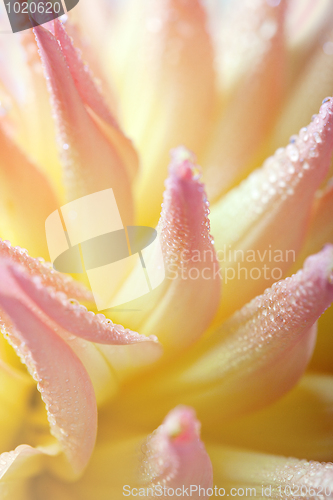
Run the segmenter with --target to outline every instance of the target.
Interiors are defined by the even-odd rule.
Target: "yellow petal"
[[[313,205],[312,214],[310,223],[302,250],[298,256],[291,270],[295,272],[301,267],[305,259],[310,255],[317,252],[327,243],[333,243],[333,222],[332,218],[333,210],[333,181],[324,189],[316,193],[316,198]]]
[[[169,158],[169,150],[181,144],[199,154],[203,142],[208,132],[214,101],[214,78],[212,46],[206,26],[205,12],[199,0],[164,0],[160,2],[148,0],[140,2],[129,2],[127,22],[129,29],[123,28],[122,35],[127,39],[124,45],[128,51],[126,59],[119,43],[113,47],[122,63],[124,73],[119,82],[121,109],[120,113],[126,129],[138,148],[142,162],[142,169],[136,190],[136,195],[138,206],[138,219],[141,223],[153,226],[157,224]],[[131,20],[139,33],[132,32]],[[153,189],[151,183],[152,175],[154,179]]]
[[[315,348],[311,362],[309,366],[312,369],[322,373],[328,373],[333,374],[333,361],[332,357],[333,347],[333,306],[331,306],[322,316],[319,320],[318,325],[318,335],[316,344]]]
[[[208,145],[203,156],[204,176],[209,198],[214,201],[242,179],[257,163],[257,156],[274,122],[275,117],[280,107],[285,85],[285,54],[283,36],[284,13],[287,2],[283,0],[273,7],[264,0],[253,2],[238,1],[231,4],[234,10],[232,20],[229,20],[224,41],[226,62],[222,70],[225,75],[232,74],[231,79],[232,93],[227,89],[227,103],[220,111],[213,128]]]
[[[203,429],[206,440],[214,441],[268,453],[297,457],[301,459],[305,458],[309,460],[330,461],[333,457],[333,377],[328,375],[306,374],[301,380],[298,385],[280,400],[258,412],[214,428],[208,426]]]
[[[1,150],[0,167],[0,204],[2,216],[0,223],[1,237],[10,239],[14,245],[19,245],[27,248],[32,255],[47,257],[48,253],[45,234],[45,219],[57,208],[57,201],[52,188],[45,176],[30,162],[24,154],[12,141],[0,126],[0,146]]]
[[[316,49],[323,44],[323,40],[329,40],[329,31],[332,26],[332,22],[333,6],[331,0],[318,0],[314,2],[311,0],[291,0],[288,4],[288,8],[286,22],[286,39],[288,51],[289,67],[289,75],[290,83],[295,82],[295,78],[300,76]]]
[[[333,43],[332,42],[333,30],[331,29],[324,39],[328,43],[332,44],[331,52],[329,48],[330,45],[325,44],[321,36],[315,51],[311,58],[306,60],[304,67],[298,76],[288,96],[279,118],[276,124],[268,146],[269,154],[277,148],[282,146],[288,141],[290,136],[294,134],[310,120],[312,115],[316,113],[323,99],[332,94],[333,66]]]
[[[52,182],[56,189],[61,202],[64,200],[64,191],[61,166],[57,149],[55,124],[52,115],[52,111],[48,89],[33,33],[32,30],[27,30],[22,33],[21,42],[25,57],[26,73],[24,80],[26,89],[25,102],[19,102],[19,116],[15,121],[15,125],[19,121],[16,139],[22,148],[45,173]]]
[[[213,465],[215,482],[219,488],[225,488],[225,493],[236,498],[245,497],[254,497],[262,499],[300,498],[331,498],[333,483],[333,463],[310,462],[296,459],[245,451],[241,449],[224,447],[212,444],[207,446]],[[245,491],[240,490],[237,495],[237,488],[245,488]],[[231,491],[231,488],[236,488],[236,490]]]
[[[42,467],[43,452],[27,445],[20,445],[15,450],[0,454],[0,495],[2,500],[31,500],[30,491],[29,479],[38,473]]]

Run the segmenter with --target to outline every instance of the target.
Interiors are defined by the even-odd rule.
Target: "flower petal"
[[[293,266],[291,271],[296,272],[302,265],[305,259],[310,255],[318,251],[325,243],[333,243],[333,225],[332,221],[333,207],[333,183],[331,182],[321,191],[316,193],[312,216],[304,245]],[[333,337],[332,333],[333,329],[333,307],[331,306],[323,315],[319,321],[318,335],[314,353],[310,365],[311,369],[324,373],[333,373],[333,364],[332,360],[333,344]]]
[[[31,163],[0,126],[0,147],[1,151],[0,166],[0,183],[1,187],[0,206],[2,214],[0,229],[3,237],[9,238],[16,243],[26,246],[33,255],[48,255],[44,228],[46,219],[57,206],[57,200],[49,182],[39,170]],[[30,228],[34,228],[33,234]]]
[[[97,87],[89,70],[88,66],[84,64],[79,54],[72,43],[63,26],[59,20],[53,21],[54,34],[60,45],[62,52],[66,59],[70,71],[76,87],[82,100],[90,109],[93,113],[92,116],[97,115],[96,119],[102,130],[106,133],[110,141],[125,165],[129,175],[134,176],[138,169],[138,156],[130,140],[121,131],[115,119],[111,113],[102,95]],[[100,120],[97,120],[98,116]]]
[[[62,158],[65,169],[65,181],[68,199],[71,200],[111,187],[114,191],[124,226],[132,223],[133,211],[130,185],[126,169],[114,146],[101,131],[89,114],[76,87],[66,59],[57,40],[50,32],[40,26],[34,29],[42,60],[50,86],[60,138],[60,147],[62,151]]]
[[[151,342],[156,343],[156,339],[146,337],[123,327],[119,325],[114,324],[102,314],[96,315],[73,299],[68,299],[64,293],[56,293],[56,290],[49,287],[45,288],[40,277],[31,278],[27,273],[23,273],[21,269],[13,267],[9,270],[21,288],[35,303],[45,314],[55,321],[63,328],[77,336],[90,341],[103,344],[122,345],[143,342]]]
[[[325,243],[333,243],[333,224],[332,220],[333,208],[333,178],[325,189],[316,193],[316,198],[314,202],[313,211],[305,242],[301,251],[293,267],[295,271],[299,269],[306,257],[319,251]]]
[[[138,208],[138,219],[140,223],[153,226],[157,223],[163,191],[163,183],[166,176],[170,149],[182,144],[199,153],[208,131],[213,109],[215,94],[212,44],[206,26],[206,18],[205,11],[199,0],[164,0],[160,2],[145,1],[139,2],[129,2],[125,24],[121,34],[125,39],[124,44],[119,39],[113,49],[117,54],[123,70],[119,83],[120,105],[125,127],[137,146],[142,160],[142,170],[136,189]],[[119,47],[126,47],[128,59]],[[154,175],[154,186],[152,190],[151,179]]]
[[[283,276],[292,265],[304,239],[316,190],[327,174],[333,147],[333,100],[329,100],[322,105],[319,113],[308,127],[301,130],[298,137],[284,149],[277,150],[275,156],[268,159],[263,166],[252,174],[238,187],[233,190],[218,203],[212,207],[211,218],[212,233],[215,238],[215,244],[224,276],[225,289],[217,320],[229,315],[272,283]]]
[[[193,154],[183,148],[177,148],[172,154],[161,217],[157,230],[161,243],[166,273],[166,278],[160,286],[141,298],[129,303],[134,312],[126,314],[131,326],[146,335],[156,334],[165,348],[167,354],[174,356],[176,350],[184,349],[201,336],[214,316],[219,300],[221,285],[219,274],[214,274],[219,270],[213,245],[209,232],[210,228],[208,216],[209,212],[208,204],[203,185],[200,181],[200,171]],[[124,286],[135,286],[136,275],[134,271]]]
[[[31,374],[38,383],[38,387],[47,409],[51,432],[59,441],[72,467],[75,474],[80,474],[88,462],[94,446],[97,427],[97,418],[96,403],[93,386],[87,373],[82,363],[70,348],[55,332],[47,320],[22,293],[9,272],[8,262],[2,260],[1,265],[0,306],[4,314],[2,318],[2,331],[16,350],[21,359],[27,366]]]
[[[268,497],[274,499],[287,498],[288,496],[314,498],[332,498],[333,484],[333,464],[302,460],[250,452],[235,448],[221,447],[217,445],[210,445],[208,448],[214,468],[214,477],[219,488],[223,487],[227,491],[232,488],[252,488],[251,492],[247,489],[247,495],[256,496],[262,499]],[[240,491],[240,495],[244,495],[244,491]]]
[[[328,373],[333,374],[333,361],[332,357],[333,347],[333,308],[332,306],[323,314],[318,323],[319,327],[318,332],[318,336],[315,349],[309,367],[311,369],[321,373]]]
[[[34,258],[28,255],[27,250],[17,247],[12,246],[9,241],[2,241],[0,238],[0,258],[8,258],[13,264],[16,263],[23,267],[26,272],[32,275],[40,277],[42,284],[46,287],[50,286],[58,292],[63,292],[69,297],[76,299],[90,302],[93,301],[93,295],[82,284],[75,281],[68,275],[62,274],[54,270],[52,264],[46,262],[41,258]]]
[[[289,65],[289,73],[294,81],[295,76],[300,76],[300,74],[309,61],[317,47],[322,45],[323,40],[329,37],[328,32],[332,25],[332,18],[333,8],[331,0],[320,0],[313,2],[310,0],[292,0],[289,2],[286,23],[286,40],[288,49]]]
[[[22,80],[25,89],[23,102],[21,97],[16,97],[17,103],[17,116],[12,117],[17,131],[14,138],[17,142],[27,154],[49,178],[59,197],[59,204],[63,204],[64,198],[64,188],[62,182],[62,170],[57,149],[55,124],[53,119],[50,98],[40,58],[33,31],[31,29],[24,31],[20,36],[20,47],[21,53],[24,58],[23,63],[19,65],[20,71],[16,78]]]
[[[1,430],[0,441],[0,450],[10,449],[13,445],[14,440],[24,418],[26,406],[29,402],[29,397],[31,396],[33,385],[30,377],[7,364],[0,359],[0,426]]]
[[[34,476],[41,470],[43,454],[42,451],[31,447],[27,445],[20,445],[13,451],[2,453],[0,456],[0,495],[2,500],[24,500],[30,497],[28,491],[28,479]]]
[[[91,302],[92,296],[81,284],[74,281],[69,277],[53,270],[52,266],[44,263],[38,259],[32,259],[23,249],[10,247],[9,242],[0,242],[0,257],[8,257],[12,263],[19,263],[20,267],[10,266],[10,272],[22,289],[40,309],[57,324],[58,333],[70,346],[85,366],[93,383],[98,404],[103,402],[116,392],[119,382],[115,379],[114,371],[125,372],[132,372],[145,365],[155,362],[162,355],[162,348],[155,337],[148,338],[119,325],[114,325],[111,320],[105,318],[102,314],[96,315],[78,303],[75,299],[85,300]],[[113,350],[112,346],[105,346],[105,350],[101,350],[91,342],[114,344],[118,348]]]
[[[200,423],[196,420],[194,409],[180,405],[169,413],[162,424],[147,440],[143,448],[143,457],[141,473],[142,477],[141,481],[145,488],[150,488],[150,497],[161,496],[164,487],[174,489],[177,497],[179,492],[182,494],[184,488],[191,493],[192,498],[209,498],[206,494],[199,491],[199,486],[205,490],[213,486],[213,471],[209,457],[200,438]],[[161,498],[169,497],[166,493]]]
[[[325,461],[332,459],[333,441],[333,377],[328,375],[304,374],[298,385],[281,399],[266,408],[252,414],[212,428],[205,428],[205,436],[207,440],[218,441],[230,445],[242,447],[263,452],[296,457],[303,459]]]
[[[64,490],[68,495],[68,499],[90,500],[95,496],[101,500],[118,499],[127,496],[128,490],[133,489],[133,496],[152,498],[158,497],[164,499],[171,497],[172,489],[168,490],[169,496],[163,495],[163,490],[159,493],[156,484],[170,488],[187,488],[188,493],[192,483],[192,498],[199,498],[198,494],[195,490],[196,486],[207,489],[212,486],[212,466],[203,444],[199,437],[200,425],[195,416],[194,412],[191,408],[180,406],[168,413],[162,425],[147,437],[147,433],[132,426],[130,428],[121,422],[113,420],[114,415],[109,412],[102,412],[99,419],[100,432],[96,447],[91,460],[83,476],[75,483],[67,484]],[[61,484],[53,482],[51,478],[41,478],[37,480],[36,490],[40,492],[41,499],[48,495],[48,489],[56,489],[60,495],[62,491]],[[50,495],[50,499],[59,499],[57,495]],[[201,489],[200,498],[207,498]],[[151,496],[155,488],[156,495]]]
[[[283,0],[274,6],[263,0],[252,2],[242,1],[231,2],[235,14],[226,27],[224,45],[226,64],[222,70],[225,77],[232,73],[232,84],[233,92],[228,91],[227,102],[221,108],[202,161],[204,168],[204,176],[209,199],[215,200],[242,179],[257,163],[257,156],[271,129],[280,107],[285,87],[285,53],[283,27],[286,2]]]
[[[308,122],[313,114],[316,113],[324,97],[332,94],[333,66],[333,55],[329,51],[330,45],[333,34],[333,27],[325,37],[326,41],[323,45],[323,34],[321,33],[317,48],[311,58],[307,58],[303,69],[296,80],[288,97],[276,124],[268,147],[271,152],[287,142],[290,136],[293,134]],[[333,9],[332,3],[329,9]],[[332,14],[330,16],[332,20]]]
[[[333,300],[333,245],[328,245],[318,254],[308,258],[303,269],[293,276],[275,284],[262,295],[256,298],[236,313],[219,328],[196,344],[187,355],[168,369],[155,376],[153,380],[149,377],[138,386],[133,384],[130,391],[118,406],[125,417],[132,404],[136,409],[136,420],[155,418],[167,407],[181,402],[195,407],[204,425],[219,426],[221,421],[239,416],[262,407],[276,400],[293,387],[303,373],[312,354],[316,336],[316,321]],[[158,407],[153,416],[149,414],[147,398],[158,400]]]

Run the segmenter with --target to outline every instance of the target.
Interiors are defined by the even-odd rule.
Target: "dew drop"
[[[304,127],[300,130],[299,134],[300,138],[305,142],[308,140],[309,136],[308,131],[306,127]]]
[[[314,133],[314,138],[317,144],[318,143],[322,143],[322,139],[319,133],[317,132]]]
[[[296,146],[292,144],[290,144],[286,147],[286,151],[287,155],[291,161],[295,162],[298,161],[299,157],[299,152]]]

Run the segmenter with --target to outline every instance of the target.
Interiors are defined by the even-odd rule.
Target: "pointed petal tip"
[[[187,251],[200,250],[204,248],[213,248],[212,242],[213,240],[210,234],[209,209],[209,203],[207,199],[204,187],[201,181],[201,169],[197,164],[195,155],[185,147],[181,146],[171,151],[171,162],[169,166],[169,176],[165,183],[166,187],[159,226],[161,230],[162,242],[167,243],[168,247],[174,240],[174,246],[175,252],[179,252],[182,248]]]
[[[182,145],[170,151],[171,161],[169,167],[169,171],[170,175],[174,175],[180,179],[191,180],[198,180],[201,176],[201,168],[197,164],[197,160],[195,154]]]
[[[191,441],[198,439],[200,436],[200,431],[201,425],[196,416],[194,409],[188,406],[180,405],[169,412],[163,423],[167,434],[174,442]]]
[[[280,148],[276,150],[274,157],[270,157],[265,163],[263,169],[268,171],[274,169],[274,162],[281,170],[280,177],[285,177],[286,183],[282,186],[280,178],[281,187],[293,194],[293,189],[297,184],[301,183],[302,178],[309,170],[309,174],[316,169],[316,186],[318,186],[328,173],[329,166],[333,147],[333,98],[327,97],[323,101],[318,114],[313,115],[309,125],[300,129],[299,134],[291,137],[290,142],[285,148]],[[312,175],[307,175],[308,179],[312,179]]]

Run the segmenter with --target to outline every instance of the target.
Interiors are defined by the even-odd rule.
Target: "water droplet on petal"
[[[319,133],[317,132],[314,133],[314,138],[317,144],[318,143],[322,143],[322,139]]]
[[[299,152],[296,146],[292,144],[289,144],[286,148],[286,153],[290,160],[294,162],[298,161],[299,157]]]
[[[305,142],[308,140],[309,136],[308,132],[307,127],[303,127],[303,129],[302,127],[299,133],[300,138]]]

